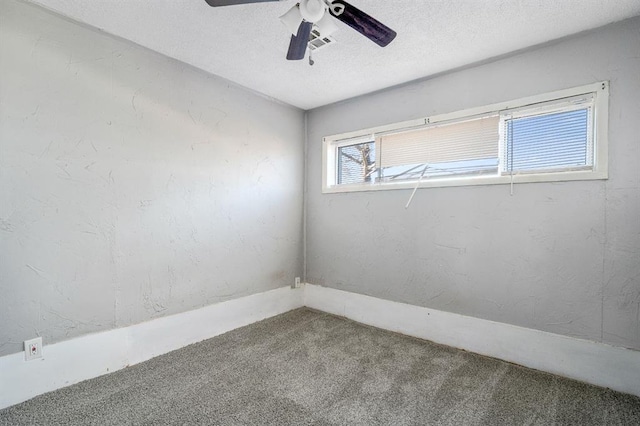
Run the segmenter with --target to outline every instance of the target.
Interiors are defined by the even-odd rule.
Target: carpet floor
[[[583,425],[640,425],[640,398],[521,367],[497,360],[366,326],[338,317],[302,308],[181,349],[128,368],[43,395],[0,411],[0,425],[161,425],[172,424],[269,425],[539,425],[560,424]]]

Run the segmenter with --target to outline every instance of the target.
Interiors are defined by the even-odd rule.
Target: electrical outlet
[[[293,288],[300,288],[301,282],[300,277],[295,277],[295,279],[294,283]]]
[[[25,360],[28,361],[36,359],[42,358],[42,337],[38,337],[36,338],[25,341],[24,340]]]

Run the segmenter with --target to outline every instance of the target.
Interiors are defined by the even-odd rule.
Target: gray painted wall
[[[38,8],[13,1],[0,2],[0,355],[22,351],[22,340],[42,335],[46,344],[88,333],[131,324],[286,285],[302,273],[303,112],[277,103],[155,53],[60,18]]]
[[[308,116],[307,282],[378,297],[637,349],[640,345],[640,18],[633,19],[490,63],[313,110]],[[525,184],[515,186],[515,194],[510,197],[508,185],[420,189],[408,210],[403,209],[411,190],[329,194],[321,194],[321,140],[323,136],[463,109],[596,82],[610,79],[610,179],[601,181]]]

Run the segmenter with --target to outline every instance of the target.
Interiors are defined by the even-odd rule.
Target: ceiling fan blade
[[[287,60],[300,60],[304,58],[309,40],[310,34],[312,29],[313,23],[304,21],[299,25],[298,31],[296,35],[292,35],[288,51],[286,56]]]
[[[343,0],[335,0],[332,4],[334,8],[329,7],[329,12],[335,17],[380,46],[385,47],[397,36],[396,32],[362,11]],[[342,13],[336,15],[335,6],[343,5],[344,9]]]
[[[215,7],[235,5],[255,3],[263,2],[267,2],[284,1],[282,0],[205,0],[209,6]]]

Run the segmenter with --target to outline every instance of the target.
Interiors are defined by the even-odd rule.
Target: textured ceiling
[[[28,0],[61,14],[126,39],[302,109],[309,109],[431,75],[593,28],[640,14],[640,0],[348,0],[353,4],[397,31],[398,36],[387,48],[381,48],[337,20],[339,29],[333,36],[338,42],[314,53],[315,66],[310,66],[307,60],[297,62],[284,60],[290,38],[278,17],[296,3],[292,0],[279,2],[212,8],[202,0]]]

